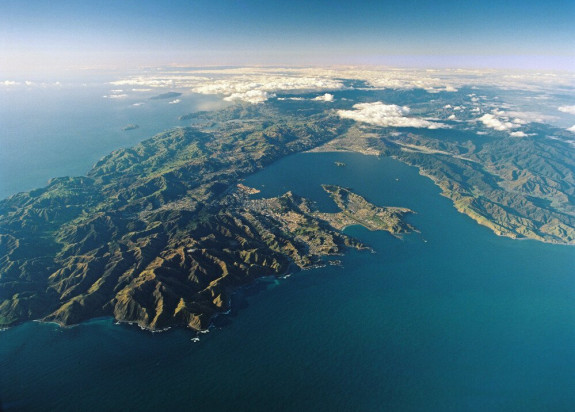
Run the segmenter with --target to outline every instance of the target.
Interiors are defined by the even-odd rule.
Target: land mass
[[[416,229],[404,221],[405,215],[413,213],[411,209],[396,207],[379,207],[372,204],[361,196],[353,192],[349,189],[334,185],[322,185],[323,189],[329,194],[341,211],[338,213],[318,213],[315,215],[330,223],[333,227],[341,230],[348,226],[355,225],[360,225],[370,230],[382,230],[387,231],[394,235],[397,235],[410,232]]]
[[[196,115],[195,113],[187,113],[189,114],[185,114],[178,117],[178,120],[182,121],[187,120],[193,119],[197,116]]]
[[[166,99],[170,99],[178,97],[182,95],[182,93],[174,92],[166,92],[168,93],[164,93],[151,97],[150,100],[157,100]]]
[[[415,131],[400,133],[392,128],[387,128],[358,125],[351,127],[343,134],[312,151],[353,151],[368,155],[391,156],[407,164],[417,167],[422,175],[430,178],[442,190],[441,194],[452,200],[455,208],[500,235],[518,239],[532,239],[550,243],[575,244],[575,159],[570,148],[563,141],[546,138],[548,134],[562,135],[568,133],[546,125],[532,124],[529,137],[517,138],[502,133],[495,138],[476,133],[459,131],[452,133],[448,131],[438,131],[423,133]]]
[[[134,130],[139,128],[139,125],[135,124],[128,124],[122,128],[123,131],[127,131]]]
[[[229,309],[230,296],[239,288],[262,276],[281,275],[291,270],[322,264],[322,256],[341,253],[347,248],[367,247],[338,230],[347,224],[358,207],[362,210],[353,223],[400,233],[410,226],[397,221],[405,213],[378,208],[347,189],[332,186],[326,187],[342,211],[337,214],[321,214],[311,202],[292,193],[269,199],[250,199],[256,191],[240,183],[241,178],[288,154],[310,149],[343,133],[348,126],[333,116],[284,117],[265,108],[239,107],[218,114],[219,127],[204,131],[198,128],[180,128],[160,134],[131,148],[118,150],[100,160],[86,176],[53,179],[47,187],[15,195],[0,202],[0,324],[3,328],[36,318],[69,326],[98,316],[112,316],[120,322],[132,322],[153,331],[180,324],[198,330],[208,327],[214,316]]]
[[[361,124],[339,118],[333,111],[309,111],[281,106],[272,102],[260,105],[236,105],[220,111],[196,113],[188,117],[198,126],[175,129],[158,135],[131,148],[116,150],[96,163],[87,176],[55,178],[45,187],[13,196],[0,202],[0,328],[37,318],[69,325],[100,316],[113,316],[117,321],[133,322],[152,330],[180,324],[196,329],[206,329],[215,315],[228,310],[231,293],[261,276],[281,275],[291,270],[322,264],[322,257],[365,246],[340,231],[347,226],[360,224],[371,230],[387,230],[396,236],[414,229],[403,220],[409,209],[376,206],[347,188],[323,186],[341,211],[326,214],[314,209],[313,203],[292,193],[269,199],[253,199],[257,191],[240,183],[244,177],[289,154],[308,150],[349,151],[392,157],[419,168],[420,173],[431,178],[459,210],[499,234],[516,238],[528,238],[554,243],[575,244],[575,161],[563,142],[544,137],[550,132],[558,136],[562,131],[531,123],[524,139],[502,134],[496,138],[467,131],[404,131]]]

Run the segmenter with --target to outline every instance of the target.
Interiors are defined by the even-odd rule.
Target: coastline
[[[110,399],[110,388],[125,405],[142,405],[142,409],[164,405],[166,400],[183,399],[181,404],[213,406],[214,396],[230,405],[246,392],[258,397],[262,390],[257,383],[267,382],[263,396],[292,396],[293,375],[276,372],[307,364],[311,372],[302,378],[318,400],[319,410],[326,397],[316,390],[317,376],[335,376],[337,380],[330,387],[352,391],[355,397],[345,406],[361,405],[362,400],[385,392],[384,387],[395,388],[401,385],[409,391],[401,403],[428,390],[433,396],[438,370],[445,376],[450,392],[442,392],[447,406],[457,395],[467,400],[498,378],[514,384],[513,390],[532,394],[532,383],[539,380],[537,368],[547,364],[553,378],[561,379],[560,369],[550,367],[565,360],[565,338],[569,338],[569,302],[563,298],[570,287],[568,259],[564,258],[557,274],[553,263],[557,255],[570,256],[572,249],[562,251],[529,242],[507,242],[458,215],[427,179],[422,179],[415,170],[394,161],[392,170],[406,171],[399,176],[407,192],[424,194],[411,208],[419,212],[414,221],[433,242],[430,248],[421,243],[418,236],[406,236],[406,242],[355,227],[345,230],[376,247],[377,255],[349,251],[343,261],[346,269],[328,268],[296,274],[276,287],[270,278],[267,290],[260,284],[232,302],[235,312],[222,318],[206,335],[176,327],[164,334],[152,335],[125,324],[117,328],[108,320],[61,333],[55,326],[32,325],[1,335],[12,359],[5,370],[8,393],[2,400],[20,399],[25,392],[47,405],[68,405],[84,409],[97,398]],[[376,200],[365,181],[366,172],[353,177],[354,165],[381,163],[374,158],[350,157],[348,176],[355,181],[346,184]],[[73,392],[86,386],[80,377],[93,381],[104,375],[108,384],[104,391],[88,391],[86,398],[73,397]],[[420,384],[414,388],[413,374],[398,376],[396,368],[378,367],[396,362],[399,353],[407,358],[402,365],[415,368]],[[387,198],[387,192],[398,192],[392,171],[378,200]],[[440,224],[440,215],[451,228],[440,232],[429,231]],[[318,187],[316,183],[303,180],[301,194]],[[532,356],[551,345],[553,358]],[[331,168],[337,155],[328,155],[320,164]],[[557,395],[544,387],[536,390],[551,400]],[[488,373],[475,382],[477,368],[487,368]],[[33,386],[56,394],[47,400]],[[259,398],[249,398],[242,405],[260,404]],[[462,361],[455,364],[444,361],[460,355]],[[317,166],[316,157],[309,156],[305,162]],[[58,386],[68,389],[64,395],[57,395]],[[264,179],[266,190],[276,192]],[[290,162],[295,169],[302,158]],[[31,383],[24,391],[18,383]],[[349,387],[355,376],[361,381]],[[461,385],[463,378],[474,386]],[[543,262],[536,264],[539,250]],[[47,357],[41,349],[52,349]],[[29,355],[37,352],[39,360]],[[458,235],[442,237],[441,233]],[[540,271],[548,266],[550,273]],[[9,376],[22,376],[19,381]]]
[[[192,341],[197,342],[198,335],[208,333],[211,328],[219,328],[213,322],[219,317],[229,315],[234,311],[233,300],[234,295],[252,287],[258,283],[263,283],[268,280],[288,280],[295,273],[308,271],[333,266],[343,267],[341,260],[329,260],[322,263],[311,265],[307,267],[300,267],[292,263],[291,268],[281,274],[269,275],[258,277],[252,282],[235,289],[230,295],[228,299],[227,308],[212,315],[207,326],[201,329],[196,329],[184,323],[176,324],[160,329],[153,329],[140,324],[139,322],[122,320],[118,320],[112,316],[100,316],[84,320],[79,323],[71,324],[67,324],[53,320],[49,320],[37,319],[29,320],[6,327],[0,328],[0,332],[7,331],[18,327],[30,322],[44,324],[52,324],[62,329],[70,329],[85,325],[98,320],[110,320],[115,325],[129,327],[137,327],[141,330],[150,333],[162,333],[174,329],[179,329],[188,330],[192,333],[196,334]],[[366,246],[355,250],[362,251],[368,251],[373,254],[376,253],[373,248]],[[347,253],[335,253],[326,256],[343,257]]]
[[[420,175],[431,180],[435,186],[441,190],[440,195],[450,200],[454,209],[460,213],[466,215],[476,223],[489,229],[497,236],[509,238],[515,240],[530,240],[548,244],[570,246],[575,246],[575,241],[570,243],[566,242],[557,241],[540,237],[530,236],[525,235],[521,236],[513,232],[503,232],[495,228],[496,223],[491,221],[486,218],[481,219],[477,217],[469,211],[464,208],[457,206],[454,198],[450,196],[436,180],[421,167],[409,163],[395,155],[388,156],[408,166],[417,168]],[[304,152],[302,153],[356,153],[368,156],[387,156],[380,152],[373,150],[336,149],[325,147],[334,141],[334,139],[326,144]]]

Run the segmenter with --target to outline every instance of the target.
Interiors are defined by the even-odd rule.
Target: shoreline
[[[469,213],[456,207],[453,199],[443,192],[443,188],[423,169],[417,166],[408,163],[393,155],[389,156],[367,150],[358,150],[346,149],[338,150],[330,148],[323,149],[320,145],[320,147],[309,150],[301,153],[354,153],[369,156],[385,156],[396,160],[410,167],[416,168],[421,176],[425,177],[431,180],[435,186],[441,190],[440,195],[450,200],[453,208],[458,212],[469,217],[476,223],[487,228],[497,236],[508,238],[514,240],[528,240],[535,241],[547,244],[568,246],[575,247],[575,240],[571,243],[557,241],[533,237],[523,235],[522,238],[512,232],[506,233],[499,232],[489,225],[476,219]],[[487,222],[494,224],[494,223],[485,218]]]
[[[199,339],[199,334],[207,334],[213,328],[219,328],[214,324],[214,320],[218,317],[232,314],[233,308],[232,297],[242,290],[250,288],[259,282],[264,282],[267,280],[286,280],[299,271],[301,272],[333,266],[343,267],[341,261],[337,259],[333,261],[330,260],[303,268],[294,264],[297,270],[293,271],[293,267],[280,274],[268,275],[256,278],[249,284],[241,286],[232,292],[228,300],[227,310],[215,313],[211,316],[207,327],[203,329],[195,329],[185,324],[176,324],[159,329],[152,329],[142,325],[135,321],[118,320],[112,316],[101,316],[88,319],[79,323],[71,324],[66,324],[53,320],[35,319],[0,328],[0,333],[27,324],[25,323],[52,324],[62,329],[70,329],[91,323],[100,320],[110,320],[115,326],[133,327],[137,326],[140,330],[150,333],[162,333],[167,332],[173,329],[179,329],[188,330],[196,335],[191,341],[198,342],[194,339]],[[354,250],[362,251],[368,251],[371,253],[377,253],[370,247],[365,247]],[[346,255],[345,253],[336,253],[325,256],[341,257]]]

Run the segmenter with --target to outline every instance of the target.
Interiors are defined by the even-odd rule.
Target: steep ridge
[[[204,130],[197,128],[181,128],[162,133],[131,148],[118,150],[100,160],[85,177],[53,179],[46,188],[18,194],[0,202],[0,326],[10,326],[27,320],[38,319],[70,325],[98,316],[112,316],[119,321],[136,323],[145,328],[156,330],[175,325],[183,325],[196,329],[206,328],[215,314],[229,309],[229,299],[234,290],[262,276],[281,275],[294,268],[306,268],[320,263],[322,256],[341,253],[347,247],[364,248],[361,244],[338,231],[314,212],[309,202],[291,193],[272,199],[250,200],[245,187],[236,186],[241,178],[288,154],[309,149],[336,137],[347,129],[348,124],[330,116],[288,118],[252,108],[241,110],[234,108],[217,115],[225,120]],[[257,120],[247,118],[255,112]]]

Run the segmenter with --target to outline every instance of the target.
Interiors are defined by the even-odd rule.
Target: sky
[[[478,67],[575,70],[575,0],[476,1],[454,0],[323,1],[299,0],[282,1],[238,0],[177,0],[163,1],[141,0],[1,0],[0,5],[0,74],[7,74],[87,69],[123,69],[147,66],[174,65],[204,66],[209,65],[310,65],[365,64],[423,67]]]

